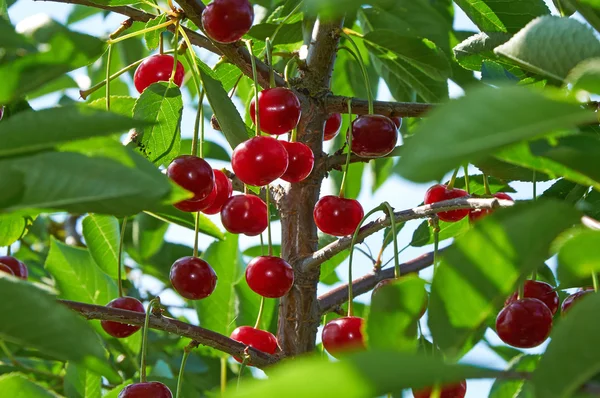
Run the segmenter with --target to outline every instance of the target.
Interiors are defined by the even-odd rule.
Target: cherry
[[[498,335],[503,342],[514,347],[521,348],[530,348],[535,347],[544,342],[551,332],[553,317],[552,313],[546,304],[538,299],[532,298],[525,298],[511,303],[500,312],[496,320],[496,330]]]
[[[196,212],[203,211],[212,205],[216,198],[217,192],[215,188],[216,184],[210,194],[204,199],[198,201],[190,200],[185,200],[174,204],[175,207],[180,210],[186,212]]]
[[[337,196],[330,195],[322,197],[316,204],[313,214],[315,223],[320,230],[327,234],[335,236],[344,236],[353,234],[364,216],[364,212],[362,207],[358,201],[351,199],[341,198]]]
[[[225,201],[231,197],[232,193],[232,182],[222,171],[214,169],[215,185],[213,191],[215,197],[211,204],[207,208],[202,210],[205,214],[216,214],[220,212],[222,208]]]
[[[267,208],[265,202],[257,196],[251,195],[237,195],[231,197],[225,202],[221,211],[221,221],[226,230],[232,233],[238,234],[242,233],[248,236],[255,236],[260,234],[266,230],[268,225],[267,212]]]
[[[561,312],[563,316],[569,311],[573,304],[581,299],[588,294],[590,294],[594,293],[594,292],[593,288],[589,290],[585,290],[579,291],[567,297],[563,302],[561,308]]]
[[[276,337],[272,334],[270,332],[247,326],[242,326],[237,328],[231,333],[230,338],[234,340],[263,352],[270,354],[274,354],[277,350],[278,344]],[[238,362],[242,362],[240,358],[234,357]]]
[[[394,122],[387,117],[379,115],[363,115],[354,120],[352,124],[352,152],[361,157],[368,158],[375,158],[384,156],[393,151],[396,145],[398,137],[398,130]]]
[[[149,86],[160,81],[169,81],[173,70],[174,58],[170,55],[161,54],[148,57],[139,65],[134,74],[134,84],[138,92],[141,93]],[[183,65],[178,61],[174,78],[174,81],[177,86],[181,87],[185,73]]]
[[[101,325],[106,333],[116,338],[125,338],[130,336],[139,330],[141,326],[132,325],[111,321],[101,321]],[[105,307],[114,308],[144,313],[146,313],[142,303],[135,298],[126,296],[117,298],[108,303]]]
[[[270,256],[261,256],[253,259],[248,265],[245,273],[247,282],[249,286],[253,291],[262,296],[268,298],[279,298],[284,296],[292,287],[294,280],[294,272],[291,266],[284,260],[278,257]]]
[[[469,213],[469,218],[470,222],[474,222],[484,217],[492,212],[494,210],[488,209],[472,209]],[[493,195],[496,198],[506,200],[514,201],[511,196],[503,192],[499,192]]]
[[[330,114],[325,124],[324,129],[324,141],[330,140],[334,138],[338,135],[342,122],[341,114],[337,113],[333,113],[335,114]]]
[[[289,132],[297,126],[299,122],[301,114],[301,105],[297,96],[289,89],[281,87],[266,89],[260,92],[258,97],[260,117],[260,127],[263,132],[272,135],[281,135]],[[256,123],[255,116],[255,100],[253,99],[250,105],[250,114],[254,123]]]
[[[268,184],[280,177],[286,172],[289,163],[288,154],[281,142],[271,137],[259,136],[250,139],[238,145],[233,152],[232,157],[232,168],[237,177],[243,182],[250,185],[259,186],[263,186]]]
[[[397,279],[384,279],[377,283],[372,292],[372,298],[376,296],[384,286],[394,283]],[[425,295],[426,299],[420,312],[419,319],[425,314],[426,310],[427,312],[429,298],[428,298],[427,294]]]
[[[527,280],[524,284],[524,298],[534,298],[540,300],[549,308],[553,315],[557,312],[559,305],[559,298],[558,293],[554,290],[552,286],[544,282],[532,280]],[[518,292],[516,292],[506,300],[505,305],[506,306],[518,300]]]
[[[449,190],[444,184],[436,184],[427,190],[424,199],[424,204],[431,204],[446,200],[454,199],[461,197],[468,196],[467,192],[461,189],[455,188]],[[460,220],[468,215],[470,211],[469,209],[462,209],[437,213],[440,220],[448,222],[455,222]]]
[[[400,127],[401,129],[402,123],[402,118],[400,117],[393,117],[391,118],[390,118],[394,123],[399,131]]]
[[[182,296],[191,300],[197,300],[206,298],[212,294],[217,284],[217,275],[211,266],[205,261],[199,258],[190,256],[178,259],[172,266],[170,272],[170,280],[175,290]]]
[[[364,322],[363,318],[357,317],[349,316],[335,319],[326,324],[322,333],[322,341],[325,348],[332,356],[343,352],[363,350],[366,348],[361,330]]]
[[[172,394],[169,388],[165,385],[159,382],[145,382],[141,383],[131,384],[127,386],[119,393],[118,398],[150,398],[148,397],[157,398],[173,398]]]
[[[467,388],[467,384],[465,379],[458,384],[449,385],[442,387],[441,392],[439,396],[441,398],[464,398],[466,394]],[[414,398],[430,398],[433,388],[427,388],[422,390],[417,391],[413,391]]]
[[[281,177],[284,180],[291,183],[299,182],[305,179],[312,172],[314,165],[314,155],[310,147],[302,143],[281,141],[281,142],[288,154],[289,160],[289,164],[287,169]]]
[[[11,256],[0,256],[0,263],[11,269],[13,275],[25,280],[28,278],[28,269],[26,265],[22,262]]]
[[[0,272],[8,273],[9,274],[13,276],[14,276],[14,273],[11,268],[4,264],[0,263]]]
[[[215,41],[222,43],[233,43],[240,39],[249,31],[252,26],[254,18],[254,12],[251,4],[246,0],[215,0],[207,5],[202,14],[202,23],[205,31],[208,36]]]
[[[178,157],[170,163],[167,169],[167,174],[170,179],[183,188],[194,193],[194,197],[189,201],[199,201],[207,198],[212,192],[214,185],[214,175],[213,170],[210,166],[204,159],[190,155],[183,155]]]

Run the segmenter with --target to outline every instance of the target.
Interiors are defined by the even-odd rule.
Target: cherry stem
[[[220,359],[220,387],[221,395],[225,394],[226,389],[227,379],[227,358],[223,356]]]
[[[265,41],[266,47],[266,51],[267,59],[269,67],[269,87],[271,88],[275,87],[275,83],[274,70],[272,58],[272,44],[271,40],[268,36]]]
[[[247,40],[246,43],[247,48],[251,56],[251,61],[253,76],[254,86],[255,108],[255,134],[257,137],[260,136],[260,116],[258,98],[259,91],[258,78],[257,68],[256,64],[256,60],[254,56],[252,56],[253,52],[252,47],[252,40]]]
[[[127,222],[127,217],[124,217],[122,224],[120,236],[120,241],[118,251],[118,291],[119,297],[123,297],[122,278],[123,257],[123,253],[124,239],[126,230]]]
[[[344,171],[340,188],[339,197],[344,199],[346,185],[347,181],[347,176],[350,165],[351,156],[352,152],[351,147],[352,149],[352,134],[353,136],[352,127],[352,119],[351,98],[347,102],[348,113],[350,125],[347,131],[346,140],[348,149]]]
[[[374,114],[373,96],[367,71],[363,61],[360,56],[360,51],[358,47],[354,41],[349,36],[342,32],[342,36],[349,40],[354,47],[355,51],[345,46],[340,46],[338,50],[344,50],[351,54],[360,66],[367,92],[368,106],[368,114]]]
[[[524,298],[524,282],[522,283],[520,283],[518,289],[518,293],[517,299],[520,300]]]
[[[291,133],[290,140],[290,142],[296,142],[297,140],[297,128],[293,128]]]
[[[600,288],[599,284],[598,275],[597,273],[592,273],[592,278],[594,291],[597,292],[598,292],[599,288]]]
[[[107,40],[107,44],[114,44],[121,41],[134,37],[153,31],[167,27],[173,24],[178,22],[178,20],[170,20],[163,23],[152,27],[143,29],[114,39]]]
[[[464,172],[465,188],[467,192],[470,196],[471,193],[470,186],[470,180],[468,170],[468,163],[463,166],[464,168]]]
[[[181,35],[183,38],[187,48],[189,52],[189,57],[191,58],[191,62],[188,58],[188,64],[189,62],[192,66],[192,72],[195,72],[200,82],[201,80],[200,75],[200,71],[197,63],[195,54],[193,51],[193,47],[188,35],[187,34],[183,28],[178,23],[178,31]],[[176,63],[174,63],[175,67]]]
[[[394,260],[395,264],[394,273],[395,278],[397,279],[401,276],[401,272],[399,260],[398,249],[397,228],[393,209],[388,202],[384,202],[383,205],[387,211],[390,219],[391,228],[393,236],[394,254]]]
[[[398,255],[399,255],[404,251],[410,247],[410,244],[408,244],[403,247],[403,248],[398,251]],[[394,258],[389,259],[386,263],[382,264],[381,268],[383,268],[387,266]]]
[[[175,77],[177,69],[178,59],[178,51],[175,51],[173,57],[173,67],[170,78],[170,82],[174,82]],[[179,25],[179,21],[178,19],[175,23],[176,25],[174,41],[176,47],[177,46],[179,39],[179,30],[180,32]]]
[[[7,256],[11,256],[12,252],[12,250],[11,245],[8,245],[6,250]]]
[[[452,190],[454,187],[459,169],[460,169],[460,167],[456,169],[455,170],[453,174],[447,187],[448,190]]]
[[[198,257],[199,232],[200,212],[196,212],[195,217],[195,227],[194,232],[195,230],[194,242],[193,253],[193,257]]]
[[[438,264],[439,240],[439,230],[440,232],[439,223],[439,219],[436,215],[430,219],[430,222],[433,230],[434,238],[434,245],[433,262],[434,274],[437,270]]]
[[[271,229],[271,222],[270,201],[270,191],[268,183],[265,188],[266,189],[265,196],[266,200],[267,216],[267,222],[268,220],[267,228],[268,250],[268,254],[269,256],[273,256],[272,238]]]
[[[238,375],[237,382],[236,391],[239,390],[241,378],[242,378],[243,371],[244,371],[248,362],[249,358],[248,354],[244,354]]]
[[[183,376],[186,364],[189,356],[193,349],[199,345],[196,341],[192,341],[184,348],[184,352],[182,358],[180,369],[177,382],[176,398],[180,398],[182,393]]]
[[[172,0],[167,0],[168,5],[171,10],[174,11],[177,9],[175,8],[173,3]]]
[[[112,56],[113,45],[108,45],[107,55],[106,70],[106,79],[108,80],[110,77],[110,71]],[[110,80],[106,86],[106,110],[110,112]]]
[[[261,300],[259,310],[255,324],[254,328],[257,329],[259,329],[260,323],[262,319],[263,311],[264,311],[265,297],[263,296],[261,296]]]
[[[489,184],[489,180],[486,174],[483,174],[483,180],[485,192],[485,195],[491,195],[490,185]]]
[[[164,54],[164,41],[163,32],[161,32],[159,36],[159,54],[162,55]]]
[[[196,85],[199,90],[199,97],[198,110],[196,114],[194,129],[194,135],[192,141],[191,155],[203,158],[204,130],[204,109],[203,105],[204,95],[204,90],[200,89],[200,85]],[[196,80],[195,76],[193,80]]]
[[[147,345],[147,338],[149,326],[149,320],[153,309],[155,305],[160,305],[160,298],[156,297],[149,302],[148,308],[146,314],[143,331],[142,338],[141,352],[140,371],[140,382],[145,384],[146,380],[146,367]]]

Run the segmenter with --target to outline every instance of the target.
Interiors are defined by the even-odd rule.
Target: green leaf
[[[144,213],[141,213],[135,216],[132,226],[132,230],[131,234],[133,247],[134,247],[141,258],[147,259],[159,252],[164,242],[164,237],[170,224]]]
[[[237,316],[235,320],[235,326],[254,326],[260,309],[261,297],[252,290],[244,280],[235,285],[235,289],[238,299]],[[276,334],[276,330],[272,329],[272,322],[277,322],[277,313],[279,300],[275,299],[265,299],[264,308],[259,327],[264,330],[272,330]]]
[[[391,158],[385,158],[383,159],[374,159],[371,164],[371,173],[373,181],[372,183],[371,192],[374,193],[388,180],[391,174],[393,167],[395,161]]]
[[[31,51],[35,51],[35,47],[27,38],[20,34],[16,33],[14,28],[7,19],[0,18],[0,45],[3,49],[8,50],[21,50],[26,49]]]
[[[361,162],[356,163],[352,163],[348,170],[348,175],[346,183],[345,194],[345,198],[356,199],[359,195],[363,186],[362,182],[365,164]],[[338,192],[341,186],[342,176],[343,178],[343,172],[336,171],[331,173],[334,183],[335,191]]]
[[[469,231],[470,227],[468,217],[466,217],[460,221],[451,223],[442,221],[439,222],[440,226],[439,238],[439,242],[449,239],[458,237]],[[423,221],[415,231],[414,231],[410,245],[414,247],[421,247],[435,243],[434,242],[434,235],[428,221]]]
[[[228,152],[221,146],[217,143],[205,140],[203,143],[203,157],[206,159],[211,159],[220,160],[226,162],[231,162],[231,158]],[[192,143],[192,139],[182,139],[181,142],[180,155],[189,155],[191,152]]]
[[[192,248],[185,245],[168,242],[164,242],[158,251],[149,258],[140,257],[139,253],[130,249],[129,247],[128,253],[140,266],[145,275],[151,275],[165,283],[170,283],[169,276],[170,268],[175,261],[183,257],[189,256],[192,252]]]
[[[321,265],[320,274],[320,281],[323,282],[329,278],[333,275],[335,275],[335,271],[339,265],[341,265],[349,256],[349,251],[344,250],[325,262]],[[319,235],[319,249],[337,240],[334,237],[327,235]]]
[[[414,137],[405,143],[403,154],[395,168],[404,177],[417,182],[426,182],[439,179],[446,173],[467,161],[475,163],[490,154],[511,144],[541,136],[553,131],[574,127],[579,124],[594,121],[595,115],[579,105],[557,95],[552,97],[548,94],[516,86],[509,86],[500,88],[486,87],[474,89],[465,96],[441,106],[430,112],[429,117],[421,122],[415,130]],[[441,146],[445,151],[438,151]],[[436,142],[435,147],[430,144]]]
[[[469,186],[471,195],[485,195],[485,187],[483,181],[483,177],[482,173],[477,175],[469,175]],[[492,177],[488,177],[489,187],[491,193],[504,192],[513,193],[517,191],[511,187],[506,181],[496,178]],[[466,189],[465,178],[456,178],[454,186],[457,188]],[[446,184],[449,184],[449,180]]]
[[[536,17],[549,14],[550,12],[543,0],[498,1],[492,0],[455,0],[455,2],[477,26],[481,31],[490,32],[505,32],[514,33],[518,31],[529,22]]]
[[[587,286],[590,282],[592,273],[600,273],[600,258],[594,255],[600,242],[600,231],[588,230],[583,230],[568,240],[562,245],[558,254],[558,264],[557,273],[561,288],[565,289],[571,287],[576,287]]]
[[[148,214],[161,220],[170,223],[182,226],[192,230],[195,228],[195,214],[183,212],[172,206],[160,206],[162,207],[157,207],[155,211],[147,211]],[[199,222],[199,231],[202,233],[215,238],[220,239],[224,238],[223,232],[208,218],[204,215],[200,213]]]
[[[570,71],[566,79],[566,81],[572,85],[572,90],[584,90],[596,94],[600,93],[600,59],[590,59],[581,62]]]
[[[468,38],[453,48],[453,51],[457,61],[464,68],[475,71],[481,71],[484,60],[494,60],[498,57],[493,53],[494,48],[504,43],[510,39],[511,35],[501,32],[488,32],[484,33],[479,33]]]
[[[83,234],[90,253],[94,261],[102,270],[113,279],[117,279],[118,275],[118,255],[120,236],[119,221],[113,216],[107,216],[95,214],[90,214],[82,220]],[[125,279],[125,272],[122,272],[122,278]]]
[[[144,33],[144,37],[148,50],[152,50],[156,49],[159,45],[159,39],[161,34],[164,29],[160,30],[155,30]],[[145,28],[146,29],[152,28],[166,22],[167,18],[167,15],[163,13],[156,17],[150,20],[146,23]]]
[[[27,223],[26,219],[19,215],[4,214],[0,214],[0,246],[8,246],[16,242],[24,234]]]
[[[15,373],[11,373],[0,376],[0,390],[5,396],[13,398],[59,398],[59,396],[45,388],[41,385],[29,380],[21,374]]]
[[[82,367],[70,362],[68,362],[66,366],[66,372],[64,382],[64,387],[66,398],[100,398],[102,394],[101,386],[102,386],[100,375],[93,373]]]
[[[133,109],[135,105],[137,99],[132,97],[126,96],[120,96],[112,95],[110,98],[110,106],[111,112],[119,114],[125,116],[129,117],[133,117]],[[103,97],[88,103],[88,106],[98,109],[105,110],[106,108],[106,99],[107,98]],[[138,121],[139,124],[143,122]]]
[[[97,14],[103,12],[103,10],[96,8],[79,5],[74,5],[72,9],[67,18],[66,24],[69,25],[73,24],[88,18]]]
[[[583,186],[567,180],[565,179],[560,179],[556,182],[541,195],[541,198],[547,199],[552,198],[566,201],[566,202],[574,205],[582,199],[586,194],[589,190],[589,186]]]
[[[571,207],[561,202],[549,201],[541,201],[536,203],[518,204],[511,208],[496,212],[475,224],[470,231],[455,240],[454,244],[443,253],[442,260],[433,279],[429,310],[429,326],[436,343],[450,355],[455,355],[485,326],[488,319],[496,314],[506,299],[515,289],[517,284],[544,262],[549,255],[550,244],[562,232],[578,221],[577,212]]]
[[[523,380],[505,380],[497,379],[494,383],[491,390],[489,398],[535,398],[531,384]],[[509,364],[508,369],[510,370],[524,372],[531,372],[535,370],[540,359],[540,355],[527,355],[523,354],[513,359]]]

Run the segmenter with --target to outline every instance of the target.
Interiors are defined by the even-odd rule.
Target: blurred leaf
[[[0,18],[0,45],[3,49],[8,50],[12,50],[27,49],[31,51],[35,50],[34,46],[30,40],[22,35],[17,33],[14,28],[7,19]],[[2,16],[1,5],[0,7],[0,17]]]
[[[83,228],[82,231],[90,254],[97,265],[103,271],[109,276],[114,279],[118,279],[118,255],[120,236],[119,221],[113,216],[107,216],[95,214],[90,214],[83,219],[82,224]],[[122,272],[122,278],[125,279],[125,272]]]
[[[111,112],[125,116],[133,117],[133,109],[135,105],[136,99],[132,97],[126,96],[118,96],[112,95],[110,98],[110,104]],[[105,110],[106,108],[106,97],[103,97],[88,103],[88,106],[98,109]],[[143,122],[138,121],[139,124]]]
[[[141,213],[136,215],[132,224],[132,241],[133,245],[141,257],[145,259],[152,257],[160,250],[164,242],[164,236],[170,224],[144,213]]]
[[[505,32],[514,33],[518,31],[535,17],[550,14],[550,11],[545,4],[543,0],[522,0],[514,2],[508,2],[489,0],[455,0],[455,2],[477,26],[481,31],[490,32]]]
[[[489,398],[535,398],[532,386],[524,380],[502,380],[498,379],[493,384]],[[531,372],[535,370],[540,359],[540,355],[522,355],[515,358],[509,363],[508,368],[510,370],[524,372]]]
[[[73,363],[68,362],[66,366],[66,371],[64,383],[65,394],[67,398],[100,398],[102,394],[102,389],[101,376],[90,371]]]
[[[67,25],[70,25],[79,22],[88,18],[95,15],[103,12],[103,10],[98,8],[89,7],[81,5],[74,5],[72,9],[67,18]]]
[[[238,300],[237,315],[234,326],[254,326],[260,309],[261,296],[252,291],[244,279],[235,285],[235,289]],[[276,335],[276,330],[272,330],[271,325],[273,321],[277,322],[277,313],[279,306],[279,300],[265,298],[264,308],[259,327],[260,329],[271,331]]]
[[[447,239],[458,237],[469,231],[470,227],[468,217],[466,217],[460,221],[451,223],[442,221],[439,222],[440,227],[439,238],[440,242]],[[414,247],[421,247],[435,243],[434,242],[434,237],[431,226],[427,220],[421,223],[414,232],[411,240],[410,245]]]
[[[568,83],[572,84],[572,90],[584,90],[596,94],[600,93],[600,60],[596,58],[583,61],[572,69],[566,79]]]
[[[248,248],[241,253],[245,256],[252,257],[252,258],[264,255],[266,255],[267,251],[267,245],[261,246],[262,245],[257,245]],[[272,244],[273,251],[273,255],[276,256],[281,256],[281,245],[274,244],[273,246]]]
[[[230,162],[231,160],[229,153],[221,146],[217,143],[205,140],[203,143],[203,157],[206,159],[211,159],[220,160],[226,162]],[[180,155],[189,154],[191,153],[192,139],[182,139],[181,142]]]
[[[481,71],[484,60],[494,60],[498,57],[493,53],[494,48],[506,42],[511,36],[508,34],[500,32],[486,32],[476,34],[468,38],[453,48],[453,52],[459,64],[464,68],[475,71]]]
[[[504,192],[512,193],[517,192],[507,182],[497,178],[492,177],[488,177],[489,186],[491,193]],[[476,175],[469,175],[469,183],[470,191],[471,195],[485,195],[485,187],[483,181],[483,176],[481,173]],[[465,178],[458,177],[455,181],[454,187],[466,190]],[[450,182],[448,181],[446,185]]]
[[[394,164],[394,160],[390,158],[386,158],[384,159],[374,159],[371,164],[371,171],[373,178],[372,188],[371,190],[374,194],[389,178]]]
[[[0,214],[0,246],[7,246],[11,245],[17,241],[24,234],[27,223],[25,217],[18,215],[4,214]]]
[[[153,276],[167,284],[170,283],[169,276],[170,269],[173,263],[180,258],[188,256],[192,254],[192,248],[182,244],[177,244],[169,242],[164,242],[158,251],[150,257],[148,258],[139,257],[139,253],[130,251],[127,251],[131,256],[141,267],[144,273],[144,274]]]
[[[349,256],[349,251],[344,250],[322,264],[321,265],[320,280],[322,281],[329,277],[334,273],[338,266],[342,264]],[[334,237],[327,235],[319,235],[319,249],[337,240]],[[358,253],[354,254],[357,255]]]
[[[152,50],[156,49],[159,45],[159,40],[161,33],[164,29],[155,30],[147,32],[143,35],[148,49]],[[163,13],[156,17],[150,20],[146,23],[145,28],[146,29],[152,28],[166,22],[167,18],[167,15]]]
[[[348,172],[347,181],[346,179],[345,197],[351,199],[356,199],[359,195],[362,189],[362,185],[363,173],[365,168],[365,164],[361,162],[356,163],[351,163]],[[338,193],[341,186],[343,172],[333,171],[332,170],[331,175],[333,177],[334,187],[334,192]]]
[[[192,230],[195,228],[195,214],[181,211],[173,206],[160,206],[162,207],[157,207],[155,211],[148,211],[147,213],[154,217],[166,222],[182,226]],[[223,239],[224,237],[223,232],[208,218],[204,215],[200,213],[199,222],[199,232],[218,239]]]
[[[563,244],[558,254],[558,264],[557,273],[561,288],[565,288],[587,286],[592,274],[600,272],[600,258],[596,255],[598,246],[600,248],[600,231],[588,230],[582,230]]]
[[[30,100],[36,99],[36,98],[59,91],[63,91],[67,89],[74,88],[78,89],[79,87],[76,81],[70,76],[66,74],[44,85],[38,90],[32,92],[26,97]]]
[[[15,373],[11,373],[0,376],[0,391],[8,397],[15,398],[59,398],[59,396],[41,385],[29,380],[21,374]]]
[[[589,190],[589,186],[583,186],[567,180],[562,178],[557,181],[541,195],[541,198],[545,198],[548,199],[552,198],[566,201],[567,203],[574,204],[581,200]]]

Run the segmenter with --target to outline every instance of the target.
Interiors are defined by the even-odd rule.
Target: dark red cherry
[[[464,398],[466,394],[467,388],[467,384],[465,379],[458,384],[444,386],[441,390],[439,397],[442,398]],[[413,391],[414,398],[430,398],[433,388],[427,388],[422,390],[417,391]]]
[[[393,117],[391,118],[390,118],[394,123],[396,125],[397,129],[400,129],[402,125],[402,118],[400,117]]]
[[[0,263],[0,272],[8,273],[9,274],[14,276],[15,275],[11,268],[4,264]]]
[[[234,195],[225,202],[221,211],[221,221],[226,230],[231,233],[240,234],[244,234],[248,236],[255,236],[260,234],[266,230],[268,222],[266,205],[264,201],[258,197],[253,195]]]
[[[231,197],[232,193],[232,182],[222,171],[214,169],[215,182],[215,186],[213,190],[215,197],[211,205],[201,211],[204,213],[207,214],[216,214],[220,212],[222,208],[224,203]]]
[[[309,146],[299,142],[291,142],[281,141],[281,142],[288,154],[289,162],[287,169],[281,178],[286,181],[292,183],[300,182],[310,175],[314,166],[314,155]]]
[[[363,115],[354,120],[352,124],[352,152],[361,157],[368,158],[375,158],[384,156],[393,151],[396,145],[398,137],[398,131],[393,121],[385,116],[377,115]]]
[[[181,258],[172,265],[170,272],[170,280],[175,290],[182,296],[188,299],[193,300],[203,299],[211,295],[215,288],[217,283],[217,275],[211,266],[205,261],[199,258],[190,256]]]
[[[589,290],[585,290],[579,291],[567,297],[563,302],[561,308],[561,314],[564,316],[569,311],[573,304],[580,300],[588,294],[593,294],[595,290],[591,289]]]
[[[428,189],[425,195],[424,202],[426,204],[431,204],[461,197],[468,196],[467,192],[461,189],[455,188],[448,190],[445,184],[437,184]],[[455,222],[460,220],[468,215],[470,211],[469,209],[461,209],[450,211],[437,213],[440,220],[448,222]]]
[[[315,223],[320,230],[327,234],[335,236],[344,236],[353,234],[364,216],[364,211],[361,205],[358,201],[351,199],[341,198],[337,196],[329,195],[320,199],[315,206],[313,214]]]
[[[237,328],[231,333],[230,338],[234,340],[263,352],[270,354],[274,354],[277,350],[278,344],[276,337],[272,334],[270,332],[258,329],[248,326],[242,326]],[[240,358],[234,357],[238,362],[242,362]]]
[[[213,170],[210,166],[204,159],[190,155],[183,155],[178,157],[170,163],[167,169],[167,174],[170,179],[183,188],[195,194],[190,200],[196,202],[207,198],[212,192],[214,185],[214,175]]]
[[[134,74],[134,84],[138,92],[141,93],[149,86],[160,81],[169,81],[173,70],[174,58],[170,55],[159,55],[161,54],[148,57],[139,65]],[[178,61],[174,78],[174,83],[181,87],[185,73],[183,65]]]
[[[375,297],[384,286],[394,283],[397,279],[385,279],[381,281],[374,287],[374,288],[372,292],[372,298]],[[425,294],[425,301],[421,309],[421,311],[419,317],[420,318],[424,315],[427,310],[428,306],[428,302],[429,298],[427,294]]]
[[[279,298],[284,296],[292,287],[294,280],[294,273],[292,267],[284,260],[278,257],[270,256],[262,256],[254,258],[248,265],[245,274],[247,283],[252,290],[263,297],[272,298]]]
[[[252,6],[248,0],[215,0],[207,5],[202,14],[202,23],[205,31],[208,36],[215,41],[223,43],[233,43],[240,39],[249,31],[252,26],[254,18],[254,14]]]
[[[281,87],[266,89],[260,92],[258,97],[260,117],[260,129],[264,132],[271,135],[281,135],[289,132],[297,126],[299,122],[301,114],[301,105],[299,99],[291,90]],[[250,105],[250,114],[254,123],[256,123],[255,116],[255,100],[253,99]]]
[[[524,298],[534,298],[539,300],[546,304],[551,311],[553,315],[557,312],[559,305],[559,298],[558,293],[554,290],[552,286],[544,282],[531,280],[526,280],[524,286]],[[516,292],[506,300],[505,305],[506,306],[518,300],[518,292]]]
[[[13,275],[25,280],[28,278],[28,269],[26,265],[22,262],[11,256],[0,256],[0,264],[3,264],[12,270]]]
[[[101,321],[101,325],[105,332],[114,337],[119,338],[125,338],[130,336],[136,332],[141,328],[140,326],[132,325],[111,321]],[[145,310],[142,303],[135,298],[126,296],[114,299],[105,306],[107,307],[145,313]]]
[[[326,324],[323,329],[322,336],[322,341],[325,349],[333,356],[345,352],[363,350],[365,349],[365,344],[361,329],[364,322],[363,318],[350,316],[335,319]]]
[[[538,346],[545,341],[550,334],[552,327],[553,316],[551,310],[541,301],[534,298],[525,298],[513,302],[504,308],[499,314],[496,320],[496,331],[501,340],[505,343],[514,347],[521,348],[530,348]]]
[[[258,136],[250,139],[238,145],[233,152],[232,157],[232,168],[237,177],[243,182],[250,185],[259,186],[267,185],[283,175],[287,169],[289,161],[287,152],[281,142],[272,137]]]
[[[172,394],[169,388],[165,385],[159,382],[146,382],[142,383],[131,384],[127,386],[119,393],[118,398],[173,398]]]
[[[324,129],[324,141],[330,140],[334,138],[338,135],[342,122],[341,114],[337,113],[333,113],[335,114],[330,114],[325,124]]]
[[[474,222],[484,217],[492,212],[494,210],[488,209],[472,209],[469,213],[469,218],[470,222]],[[499,199],[514,201],[509,195],[503,192],[499,192],[493,195],[493,196]]]

